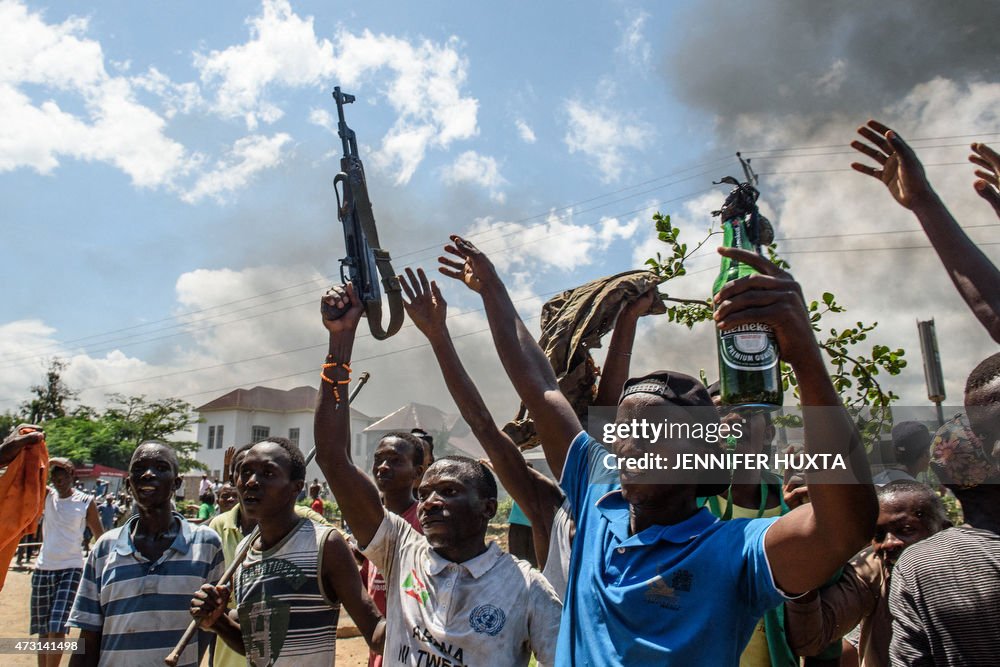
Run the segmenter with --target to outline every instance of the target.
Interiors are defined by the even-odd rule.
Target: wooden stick
[[[223,586],[229,584],[239,566],[246,557],[253,543],[260,534],[259,523],[244,541],[242,548],[236,553],[234,558],[216,585]],[[165,664],[169,667],[176,667],[182,653],[194,637],[198,629],[198,623],[197,619],[192,619],[184,634],[172,651],[164,660]],[[360,377],[356,386],[350,395],[348,401],[348,408],[369,379],[371,374],[364,372]],[[315,446],[309,453],[305,459],[306,467],[315,458],[316,452]]]

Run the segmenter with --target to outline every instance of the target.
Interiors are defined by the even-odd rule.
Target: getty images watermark
[[[793,469],[801,471],[848,470],[844,454],[814,454],[803,452],[777,452],[771,453],[727,451],[710,452],[684,451],[646,451],[641,453],[624,456],[610,452],[603,457],[602,464],[607,470],[678,470],[693,471],[716,470],[760,470]],[[729,447],[751,435],[751,425],[746,417],[731,422],[709,423],[685,421],[672,421],[668,417],[661,420],[633,419],[627,422],[610,422],[601,425],[602,434],[601,443],[611,446],[622,440],[641,441],[651,447],[684,441],[689,442],[703,442],[709,445],[724,443]]]

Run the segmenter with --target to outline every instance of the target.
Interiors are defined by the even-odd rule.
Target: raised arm
[[[791,366],[797,378],[803,411],[806,454],[827,455],[828,462],[841,455],[848,469],[833,476],[823,473],[806,473],[811,502],[780,518],[766,533],[764,546],[776,584],[787,594],[801,593],[821,586],[841,566],[870,541],[878,514],[878,507],[867,461],[856,429],[850,420],[828,374],[808,318],[800,287],[790,275],[756,253],[738,249],[720,248],[719,253],[752,266],[761,274],[727,283],[716,297],[715,321],[720,330],[757,322],[769,324],[774,331],[782,359]]]
[[[410,319],[429,341],[439,364],[447,386],[461,414],[486,452],[501,483],[522,509],[534,528],[537,524],[548,535],[556,512],[562,502],[562,492],[554,481],[532,471],[527,465],[521,452],[510,438],[497,427],[477,388],[463,366],[455,348],[446,324],[447,306],[436,283],[428,280],[423,270],[418,268],[417,274],[407,268],[407,277],[400,276],[400,281],[407,299],[403,304]]]
[[[453,243],[444,248],[452,257],[439,257],[441,273],[461,281],[482,296],[493,339],[503,366],[515,389],[533,419],[542,443],[547,462],[554,475],[560,476],[572,440],[583,428],[571,406],[559,388],[555,374],[547,358],[518,315],[503,284],[490,260],[471,243],[457,236],[451,236]]]
[[[635,300],[624,305],[620,312],[611,337],[594,406],[616,406],[624,384],[629,377],[631,356],[638,319],[647,313],[657,297],[656,287],[650,289]]]
[[[335,320],[322,320],[329,333],[329,353],[322,372],[325,379],[320,382],[319,396],[314,422],[316,458],[343,515],[362,548],[372,540],[385,515],[376,486],[352,461],[350,451],[351,436],[347,384],[336,384],[346,380],[357,328],[362,312],[362,307],[354,292],[352,284],[348,283],[344,288],[335,288],[332,295],[326,296],[324,300],[341,308],[351,305],[345,314]]]
[[[102,524],[100,518],[95,502],[92,499],[86,510],[86,522],[92,533],[95,541],[105,532]]]
[[[851,146],[877,162],[878,168],[854,162],[851,166],[856,170],[882,181],[897,202],[914,213],[960,294],[995,341],[1000,343],[1000,272],[957,223],[928,181],[922,165],[913,150],[894,131],[878,122],[873,120],[857,131],[873,145],[854,140]],[[991,203],[995,203],[987,196],[989,185],[985,180],[977,182],[976,190]],[[977,172],[981,177],[990,175],[985,172]],[[980,188],[979,182],[984,183],[985,190]]]

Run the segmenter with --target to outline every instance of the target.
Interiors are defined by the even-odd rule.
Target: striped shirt
[[[251,548],[236,573],[236,596],[239,619],[248,665],[262,666],[329,667],[334,664],[336,635],[340,606],[323,588],[319,565],[322,559],[323,547],[332,528],[320,526],[305,518],[300,518],[298,525],[275,546],[265,551]]]
[[[69,625],[101,634],[100,666],[161,667],[164,658],[181,638],[191,619],[189,609],[192,596],[205,582],[216,583],[225,571],[219,536],[209,528],[190,524],[176,513],[181,528],[173,542],[154,563],[136,550],[131,534],[139,517],[134,515],[122,526],[104,533],[91,551],[85,564],[80,588],[69,619]],[[198,663],[198,644],[192,641],[181,655],[179,666],[192,667]]]
[[[889,607],[893,617],[893,629],[890,647],[890,659],[893,666],[961,665],[965,667],[996,666],[1000,653],[1000,535],[988,531],[964,527],[957,527],[942,531],[907,548],[896,563],[891,580]]]

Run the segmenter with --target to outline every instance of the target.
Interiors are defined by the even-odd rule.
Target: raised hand
[[[429,281],[423,269],[418,269],[415,275],[412,269],[407,268],[405,277],[400,274],[399,279],[405,295],[404,307],[407,314],[416,327],[428,338],[446,331],[446,320],[447,306],[435,281]]]
[[[858,133],[873,145],[869,145],[857,140],[851,142],[851,146],[877,162],[880,167],[873,167],[857,162],[851,164],[852,169],[881,180],[898,203],[908,209],[912,209],[917,205],[934,194],[923,167],[913,150],[891,129],[875,120],[870,120],[867,125],[859,128]]]
[[[658,299],[659,295],[656,287],[654,286],[641,295],[636,299],[626,304],[622,309],[620,316],[622,318],[638,320],[642,316],[649,314],[650,310]]]
[[[970,145],[974,153],[968,157],[971,162],[983,168],[975,170],[975,174],[978,178],[974,183],[974,187],[977,193],[991,205],[996,213],[1000,217],[1000,155],[985,143],[974,143]]]
[[[481,291],[485,282],[491,282],[497,279],[496,271],[489,259],[472,243],[456,235],[451,235],[452,244],[445,246],[444,250],[454,257],[442,256],[438,258],[440,265],[439,270],[442,274],[463,282],[468,287],[477,293]]]
[[[355,331],[363,313],[363,306],[354,291],[353,283],[347,284],[330,288],[322,299],[322,303],[334,306],[338,309],[349,308],[341,316],[333,320],[323,317],[323,324],[331,334],[337,334]]]
[[[726,284],[715,297],[714,318],[719,329],[728,329],[745,324],[761,322],[769,325],[774,331],[782,358],[794,367],[799,363],[816,361],[819,351],[811,326],[800,286],[791,275],[764,257],[747,250],[723,247],[718,249],[719,254],[749,265],[760,273],[731,281]]]

